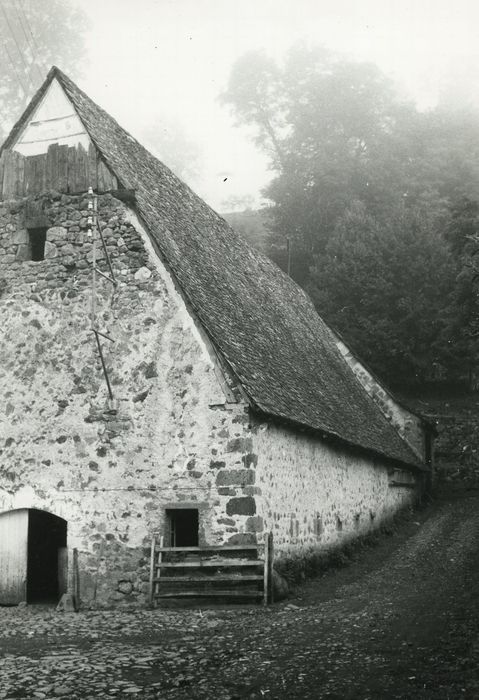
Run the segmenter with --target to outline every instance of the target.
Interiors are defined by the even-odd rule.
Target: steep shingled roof
[[[57,68],[52,68],[45,82],[4,144],[4,149],[12,143],[53,78],[57,78],[74,105],[92,140],[123,186],[135,190],[138,213],[215,346],[240,381],[253,407],[272,417],[310,428],[349,444],[409,465],[421,466],[415,454],[363,389],[337,349],[331,332],[315,310],[309,297],[273,263],[252,248],[217,214],[166,167],[143,147]]]

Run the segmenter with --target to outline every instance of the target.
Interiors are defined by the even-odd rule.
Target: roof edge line
[[[151,234],[148,226],[141,213],[136,206],[130,206],[132,210],[148,236],[150,242],[160,261],[165,267],[179,293],[183,299],[188,313],[193,316],[193,322],[199,324],[219,362],[222,372],[229,372],[240,388],[244,399],[248,404],[250,408],[256,405],[240,378],[220,348],[201,317],[199,311],[195,306],[190,297],[179,281],[167,256],[162,249],[160,243]]]
[[[251,400],[251,409],[260,416],[275,422],[286,425],[292,429],[306,431],[311,433],[318,437],[330,442],[336,442],[345,445],[351,449],[362,453],[376,456],[390,463],[397,464],[422,473],[426,473],[430,472],[430,467],[425,463],[421,464],[418,462],[407,462],[384,453],[348,440],[331,430],[324,428],[320,428],[273,413],[267,409],[262,408],[253,400]]]
[[[369,373],[374,380],[392,400],[402,408],[410,413],[421,421],[425,427],[434,429],[434,423],[421,414],[412,409],[405,401],[397,397],[396,393],[381,379],[378,376],[371,368],[366,361],[362,358],[337,329],[337,328],[331,325],[328,320],[327,324],[332,332],[347,348],[350,353],[359,364],[363,366],[365,370]]]

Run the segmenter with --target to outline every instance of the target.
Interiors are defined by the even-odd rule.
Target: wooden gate
[[[28,536],[28,509],[22,509],[0,514],[0,604],[7,605],[14,605],[26,600],[27,568]]]
[[[193,599],[197,598],[251,600],[262,601],[265,605],[272,602],[272,569],[273,555],[272,532],[265,536],[264,555],[260,556],[259,545],[226,545],[186,547],[174,547],[164,546],[162,536],[157,544],[154,538],[151,545],[150,584],[150,604],[156,606],[160,599],[183,598]]]

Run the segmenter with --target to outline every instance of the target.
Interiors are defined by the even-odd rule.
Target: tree
[[[396,104],[390,83],[375,66],[345,61],[322,49],[299,46],[290,51],[282,67],[278,66],[261,54],[251,52],[238,61],[233,68],[228,88],[221,99],[231,106],[239,122],[256,128],[256,142],[271,155],[271,167],[277,174],[267,193],[276,208],[276,230],[296,236],[311,252],[320,244],[352,198],[372,197],[375,181],[383,190],[387,189],[382,174],[377,174],[375,154],[381,149],[385,151],[383,140],[388,138],[401,106]]]
[[[379,375],[388,377],[391,384],[409,386],[424,382],[432,377],[435,366],[449,364],[450,353],[445,340],[448,335],[448,317],[454,291],[457,267],[445,241],[438,237],[436,227],[441,224],[419,209],[412,210],[403,204],[384,219],[371,218],[363,203],[355,202],[338,222],[323,254],[316,257],[309,289],[319,311],[331,325],[346,337],[356,351]]]
[[[445,236],[455,262],[456,274],[454,291],[449,311],[447,347],[451,356],[450,363],[454,365],[455,374],[468,379],[470,385],[474,386],[477,381],[476,377],[479,364],[479,298],[478,291],[479,269],[479,202],[464,196],[450,205],[450,217],[446,229]]]
[[[284,113],[287,97],[283,88],[281,72],[272,59],[268,58],[264,51],[252,51],[239,58],[235,64],[231,74],[227,90],[220,95],[220,100],[223,104],[232,106],[238,125],[253,126],[255,143],[267,152],[271,160],[271,168],[276,169],[282,169],[283,162],[282,130],[284,126]]]
[[[445,366],[450,376],[461,376],[461,366],[475,367],[477,354],[470,330],[478,315],[475,279],[471,272],[471,247],[468,236],[476,226],[476,214],[464,205],[464,198],[473,203],[479,191],[479,110],[471,108],[448,110],[442,105],[424,114],[398,96],[389,80],[373,65],[349,61],[321,49],[297,46],[278,64],[261,54],[248,54],[234,66],[223,100],[230,105],[239,122],[254,126],[256,142],[269,153],[274,177],[264,193],[271,201],[267,253],[286,271],[289,247],[291,275],[311,293],[318,308],[387,380],[425,380],[436,366]]]
[[[0,0],[0,53],[2,57],[2,72],[0,78],[0,112],[2,121],[0,125],[0,138],[3,139],[44,79],[51,65],[56,64],[75,79],[78,75],[85,56],[84,43],[84,34],[87,28],[87,20],[83,11],[75,7],[67,0]]]
[[[265,223],[267,216],[267,211],[263,210],[254,210],[249,207],[242,211],[232,211],[222,214],[228,223],[246,240],[255,248],[261,252],[267,254],[267,232]]]
[[[287,237],[294,240],[294,255],[304,261],[300,266],[302,279],[307,280],[307,259],[323,250],[338,220],[342,217],[352,201],[361,201],[373,217],[403,201],[412,207],[426,198],[438,201],[457,196],[463,191],[471,194],[479,188],[479,112],[465,110],[447,111],[440,109],[422,115],[412,105],[399,98],[388,78],[374,65],[349,61],[320,48],[308,48],[298,45],[289,52],[282,64],[277,64],[260,52],[246,54],[233,67],[228,87],[221,99],[231,107],[239,123],[254,126],[256,142],[270,154],[270,165],[275,175],[265,193],[272,203],[272,237],[285,246]]]

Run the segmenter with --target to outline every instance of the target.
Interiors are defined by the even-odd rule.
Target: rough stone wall
[[[0,512],[21,508],[41,508],[65,519],[68,524],[68,549],[78,548],[81,597],[85,603],[144,603],[147,590],[150,536],[166,533],[165,509],[178,506],[198,508],[200,517],[200,544],[261,542],[263,530],[273,530],[278,553],[332,545],[351,535],[365,531],[414,497],[415,489],[389,486],[392,474],[380,464],[340,452],[318,440],[267,424],[257,426],[232,379],[222,370],[214,352],[159,259],[135,214],[108,194],[99,198],[99,215],[118,287],[97,276],[96,313],[98,329],[107,332],[115,342],[101,339],[115,400],[110,403],[90,325],[92,244],[87,235],[87,200],[83,197],[50,193],[36,199],[49,224],[44,261],[29,261],[28,233],[25,228],[26,200],[0,203],[0,389],[4,400],[0,405]],[[108,273],[105,259],[100,255],[99,268]]]
[[[375,459],[344,451],[316,438],[265,422],[257,426],[254,441],[258,459],[256,467],[256,482],[262,494],[257,497],[259,514],[264,531],[273,531],[275,552],[277,556],[311,552],[341,545],[348,539],[368,532],[382,523],[400,509],[416,500],[420,492],[421,480],[410,471],[410,484],[401,486],[391,485],[397,476],[397,470]]]
[[[420,418],[398,403],[358,360],[341,340],[336,337],[337,345],[342,355],[366,391],[377,404],[385,416],[394,426],[422,461],[425,459],[425,441],[424,428]]]
[[[115,399],[110,403],[90,325],[92,243],[87,236],[87,199],[52,193],[39,198],[49,224],[44,261],[28,261],[28,234],[24,227],[25,201],[0,202],[0,387],[0,512],[26,507],[48,511],[68,520],[68,549],[78,548],[82,601],[144,603],[147,588],[150,537],[165,532],[165,507],[190,506],[200,510],[200,541],[211,543],[253,541],[255,537],[256,487],[248,413],[234,386],[229,387],[214,355],[185,306],[167,271],[154,254],[141,225],[122,203],[107,194],[99,198],[99,216],[118,284],[116,289],[99,275],[96,299],[98,328],[110,334],[115,343],[101,339]],[[108,273],[104,259],[99,267]]]

